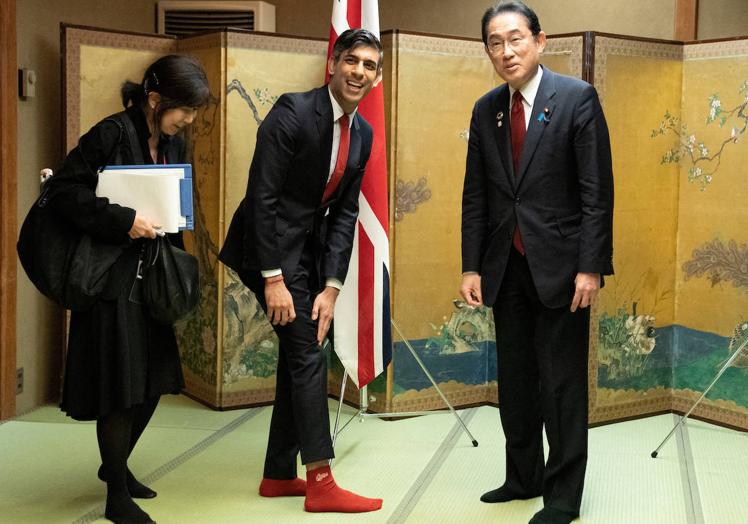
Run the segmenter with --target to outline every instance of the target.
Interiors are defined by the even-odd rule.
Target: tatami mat
[[[671,414],[598,427],[591,430],[589,438],[589,455],[580,522],[615,524],[630,524],[634,522],[642,524],[684,524],[688,522],[684,501],[684,492],[676,439],[672,438],[656,460],[649,455],[673,427],[673,419]]]
[[[692,420],[687,423],[693,456],[693,465],[695,470],[704,518],[704,522],[748,522],[748,437],[745,433],[733,432],[699,421]]]
[[[339,438],[333,470],[340,485],[368,496],[385,498],[382,511],[356,515],[304,513],[303,498],[262,499],[257,492],[263,464],[271,407],[217,413],[183,396],[165,396],[129,463],[133,472],[160,494],[156,499],[138,502],[160,523],[331,523],[343,520],[359,523],[415,524],[462,523],[525,523],[542,505],[542,499],[487,505],[478,501],[481,494],[500,485],[503,479],[504,445],[497,409],[488,406],[459,411],[480,446],[475,449],[452,415],[423,416],[393,422],[372,418],[352,421]],[[679,438],[673,437],[654,460],[649,455],[671,429],[677,418],[666,415],[595,428],[590,431],[590,454],[580,523],[697,523],[741,524],[748,521],[748,435],[696,421],[689,421]],[[93,424],[71,421],[50,405],[0,426],[0,523],[102,522],[105,487],[95,476],[99,461]],[[344,422],[356,411],[344,407]],[[330,401],[331,422],[338,404]]]
[[[494,408],[482,407],[474,410],[476,414],[470,419],[469,429],[479,443],[475,449],[462,432],[456,433],[453,447],[441,466],[434,473],[433,479],[405,521],[409,523],[429,522],[436,523],[447,523],[468,522],[472,523],[525,522],[543,505],[540,499],[513,502],[508,504],[484,504],[479,501],[480,494],[497,487],[502,483],[504,474],[504,439],[500,429],[498,411]]]
[[[0,439],[2,451],[0,458],[0,522],[19,523],[73,522],[93,507],[102,503],[106,493],[105,485],[95,476],[100,463],[94,424],[29,422],[14,422],[0,425]],[[130,467],[140,478],[174,455],[189,448],[211,433],[205,430],[160,428],[155,426],[148,429],[130,462]]]

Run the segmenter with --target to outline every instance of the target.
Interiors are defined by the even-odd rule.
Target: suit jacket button
[[[310,232],[309,228],[308,230],[307,228],[305,231],[305,234],[307,234],[307,236]]]
[[[518,197],[516,198],[515,199],[515,205],[519,206],[520,204],[520,198]]]

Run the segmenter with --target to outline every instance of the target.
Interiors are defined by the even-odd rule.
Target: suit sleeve
[[[266,270],[280,268],[282,258],[276,233],[276,223],[278,203],[288,176],[288,171],[296,150],[297,135],[300,125],[292,97],[283,94],[278,100],[258,129],[255,153],[250,169],[244,217],[245,244],[244,249],[245,256],[253,251],[257,252],[260,269]],[[243,262],[244,269],[250,269],[247,260]]]
[[[609,134],[605,118],[595,89],[587,84],[582,92],[578,106],[575,112],[574,146],[579,182],[582,213],[578,271],[606,275],[613,273],[612,260],[612,242],[613,196],[614,191],[612,169],[612,163]]]
[[[359,165],[359,169],[354,178],[341,195],[331,212],[328,227],[323,270],[323,279],[336,279],[343,285],[348,270],[359,209],[359,194],[366,166],[371,152],[372,142],[372,135],[370,127],[363,145],[363,155]]]
[[[120,133],[119,127],[111,121],[103,121],[95,126],[81,138],[78,145],[69,154],[58,171],[46,184],[50,184],[51,197],[50,204],[56,213],[82,231],[98,239],[107,241],[120,241],[131,228],[135,217],[135,210],[112,203],[106,198],[97,197],[95,191],[98,181],[98,171],[111,157],[112,153],[119,143]]]
[[[462,272],[480,272],[480,267],[487,230],[487,219],[488,215],[486,198],[484,169],[481,152],[478,105],[475,105],[471,120],[462,201]]]

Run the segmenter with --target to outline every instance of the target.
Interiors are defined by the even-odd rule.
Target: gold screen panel
[[[745,107],[748,94],[748,44],[744,44],[742,56],[691,59],[684,62],[684,81],[682,123],[688,126],[688,141],[692,137],[696,156],[700,156],[700,144],[711,161],[693,162],[688,159],[681,160],[679,177],[681,181],[678,250],[678,283],[677,322],[700,330],[726,335],[730,334],[738,322],[748,319],[748,252],[746,233],[748,229],[748,186],[745,175],[748,158],[745,129],[746,117],[740,118],[739,111],[748,112]],[[714,269],[710,271],[702,268],[708,256],[714,257]],[[716,49],[722,44],[712,44]]]
[[[259,126],[279,96],[287,92],[303,92],[322,85],[324,80],[327,43],[322,41],[229,32],[227,37],[225,86],[226,108],[224,116],[226,139],[225,164],[226,168],[223,180],[223,198],[224,216],[221,238],[223,238],[233,216],[246,191],[249,167],[255,150],[256,136]],[[223,315],[221,374],[221,405],[234,406],[271,402],[275,392],[275,366],[278,348],[277,338],[254,296],[239,280],[233,271],[224,268],[223,289]]]
[[[176,51],[176,40],[170,37],[117,33],[106,30],[64,26],[64,91],[66,114],[65,124],[66,134],[66,152],[77,145],[79,137],[99,121],[109,115],[122,110],[120,90],[122,84],[126,79],[140,84],[145,68],[158,57]]]
[[[674,314],[675,284],[674,276],[678,205],[677,169],[660,166],[661,146],[651,133],[659,127],[664,111],[676,111],[680,109],[682,82],[682,47],[676,45],[603,37],[595,37],[594,83],[603,104],[611,139],[615,193],[613,233],[615,275],[607,277],[591,322],[590,359],[590,421],[595,422],[635,416],[669,409],[671,377],[669,372],[672,355],[672,337],[648,336],[658,328],[672,329]],[[658,357],[665,363],[660,374],[650,370]]]

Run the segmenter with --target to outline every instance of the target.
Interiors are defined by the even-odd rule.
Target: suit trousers
[[[494,309],[498,363],[498,381],[500,416],[506,440],[506,488],[519,496],[533,497],[543,495],[545,505],[575,515],[579,514],[587,460],[588,396],[587,368],[588,364],[589,308],[581,309],[572,314],[568,307],[546,308],[540,301],[525,257],[512,247],[507,266]],[[548,461],[544,464],[543,426],[549,443]]]
[[[279,350],[276,380],[276,395],[273,407],[263,477],[273,479],[292,479],[297,477],[297,456],[300,451],[303,464],[334,458],[331,439],[327,397],[327,365],[326,356],[317,342],[317,322],[310,319],[314,299],[319,288],[316,277],[314,249],[309,241],[304,249],[298,268],[292,276],[284,275],[285,284],[292,296],[296,315],[295,321],[282,326],[278,324],[273,327],[279,339]],[[268,312],[264,294],[264,284],[258,274],[253,282],[245,282],[255,294],[263,309]]]

